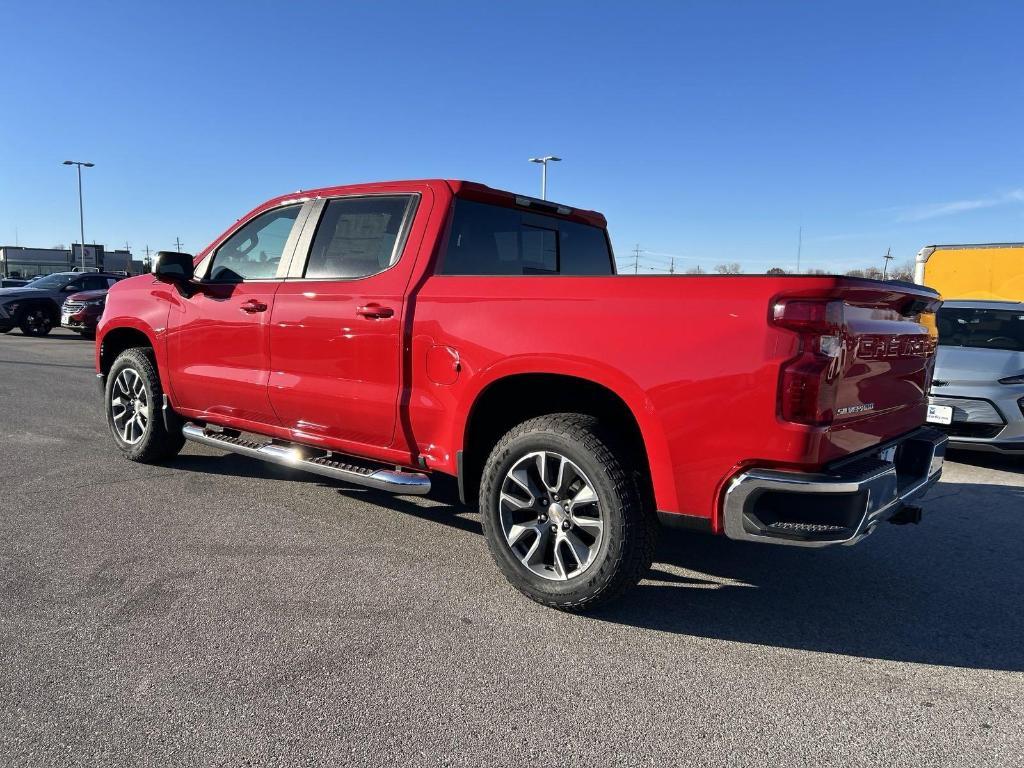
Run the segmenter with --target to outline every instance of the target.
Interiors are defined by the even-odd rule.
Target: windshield
[[[31,287],[47,290],[60,288],[69,283],[76,277],[76,274],[72,274],[56,273],[32,281]]]
[[[939,345],[996,349],[1019,351],[1024,350],[1024,309],[1019,310],[978,308],[940,308],[938,316]]]

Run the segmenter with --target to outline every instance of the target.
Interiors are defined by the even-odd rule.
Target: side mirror
[[[159,251],[153,259],[151,270],[154,275],[161,279],[176,282],[190,280],[193,275],[193,256],[185,253],[166,251]]]
[[[62,287],[62,292],[66,292],[70,293],[79,292],[83,290],[82,286],[78,284],[69,284]]]

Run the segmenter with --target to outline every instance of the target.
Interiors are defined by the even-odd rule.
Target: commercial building
[[[25,278],[82,268],[81,245],[75,244],[72,249],[52,248],[31,248],[16,246],[0,246],[0,276]],[[103,245],[90,244],[85,246],[85,268],[109,271],[123,271],[133,274],[141,274],[144,270],[143,262],[132,258],[132,254],[126,250],[106,251]]]

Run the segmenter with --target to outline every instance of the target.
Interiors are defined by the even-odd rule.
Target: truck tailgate
[[[825,447],[822,459],[827,460],[861,448],[865,445],[898,436],[921,425],[924,420],[937,340],[934,316],[940,303],[938,296],[930,290],[908,284],[852,280],[841,281],[825,296],[815,299],[827,302],[829,330],[820,330],[817,336],[801,334],[801,355],[807,355],[809,344],[816,344],[814,361],[825,369],[818,405],[818,426],[824,427],[831,450]],[[786,383],[784,364],[782,388],[784,400]],[[793,295],[780,298],[781,303],[794,300]]]

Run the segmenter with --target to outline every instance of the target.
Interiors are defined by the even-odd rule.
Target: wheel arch
[[[570,371],[561,366],[556,368],[510,371],[491,377],[479,387],[458,428],[462,438],[461,449],[457,452],[460,494],[466,503],[475,504],[483,468],[490,452],[501,436],[518,423],[546,413],[573,412],[595,416],[621,439],[635,469],[640,475],[648,502],[659,505],[674,504],[675,495],[666,440],[647,399],[640,388],[631,382],[613,382],[594,371]]]
[[[34,297],[17,301],[18,307],[17,314],[19,315],[26,309],[31,308],[42,307],[48,310],[53,317],[59,321],[60,317],[60,306],[54,299],[48,297]]]
[[[118,356],[127,349],[135,347],[148,347],[155,350],[155,345],[151,336],[141,329],[134,327],[123,326],[107,330],[97,344],[98,372],[106,377]]]

